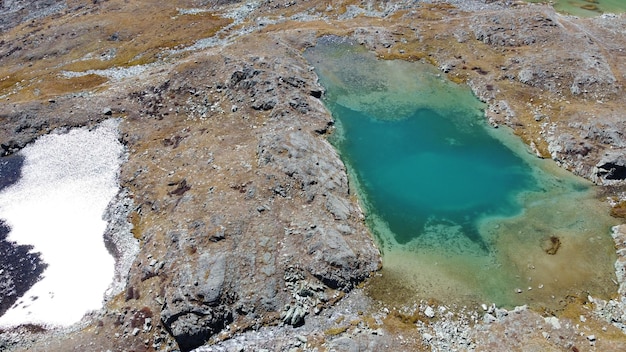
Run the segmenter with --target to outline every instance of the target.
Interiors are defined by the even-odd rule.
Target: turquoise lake
[[[337,37],[324,37],[304,55],[314,67],[326,91],[324,101],[336,121],[336,129],[330,138],[348,169],[351,185],[366,215],[366,220],[383,253],[383,270],[370,283],[370,292],[375,299],[406,303],[422,299],[434,299],[462,304],[494,303],[504,306],[531,304],[546,307],[560,307],[567,295],[591,294],[607,298],[615,292],[613,265],[615,255],[609,228],[616,223],[608,215],[607,205],[599,200],[591,184],[560,169],[549,160],[540,160],[530,153],[525,145],[504,128],[494,129],[485,123],[483,104],[474,97],[468,87],[450,82],[433,67],[425,63],[379,60],[363,47]]]
[[[360,112],[337,105],[332,107],[332,111],[340,120],[344,133],[359,137],[345,139],[337,143],[361,182],[362,189],[380,217],[385,219],[397,242],[404,244],[419,236],[428,228],[439,224],[460,226],[467,237],[481,248],[487,250],[486,245],[477,231],[477,219],[491,215],[509,216],[521,212],[521,207],[515,199],[516,194],[534,186],[530,172],[521,159],[487,133],[481,123],[460,127],[455,125],[453,116],[446,116],[430,109],[421,109],[400,121],[376,119]]]

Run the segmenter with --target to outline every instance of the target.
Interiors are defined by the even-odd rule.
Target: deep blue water
[[[464,124],[461,128],[455,124],[458,116],[447,115],[428,109],[419,109],[406,118],[381,120],[337,104],[330,104],[329,108],[340,122],[343,137],[335,142],[345,160],[355,172],[368,201],[377,214],[385,221],[399,243],[405,243],[423,234],[425,225],[432,226],[440,223],[461,225],[465,235],[485,249],[486,245],[478,233],[477,221],[484,216],[509,216],[521,212],[520,204],[516,200],[517,194],[534,186],[529,167],[509,149],[487,133],[482,123]]]

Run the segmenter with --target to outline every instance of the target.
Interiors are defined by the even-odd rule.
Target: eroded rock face
[[[241,60],[216,56],[208,59],[211,65],[198,64],[190,74],[177,74],[161,85],[130,94],[132,110],[142,112],[124,126],[125,140],[130,151],[128,163],[123,167],[122,178],[132,190],[140,212],[143,247],[137,258],[141,264],[132,270],[129,282],[144,294],[142,286],[157,285],[162,304],[160,316],[162,324],[182,350],[189,350],[205,343],[231,323],[241,326],[253,326],[278,320],[291,325],[301,325],[309,314],[318,313],[334,301],[341,291],[349,291],[380,267],[380,255],[362,221],[364,215],[351,202],[346,170],[334,149],[326,140],[323,134],[333,123],[313,92],[320,92],[303,61],[282,58]],[[160,148],[148,148],[149,141],[155,141]],[[205,77],[210,77],[212,84],[206,89]],[[171,126],[157,130],[147,126]],[[188,120],[190,113],[197,119]]]
[[[594,174],[596,182],[607,184],[615,183],[617,182],[626,180],[626,151],[615,151],[611,152],[607,152],[594,168]]]
[[[165,301],[161,315],[162,322],[176,340],[181,350],[187,351],[204,344],[213,335],[222,329],[233,320],[226,299],[228,295],[224,286],[227,269],[226,254],[222,253],[212,256],[208,252],[200,255],[196,262],[186,263],[179,267],[169,265],[165,268],[177,273],[171,283],[172,288],[166,291]]]
[[[115,258],[115,268],[113,281],[110,286],[106,294],[109,299],[123,291],[126,287],[129,273],[131,267],[139,250],[139,243],[134,237],[132,233],[132,225],[129,221],[130,214],[134,211],[135,207],[127,189],[121,189],[110,203],[103,215],[103,219],[107,222],[107,227],[103,236],[104,244],[109,252]]]
[[[66,1],[62,0],[37,0],[33,1],[25,0],[5,0],[0,3],[0,32],[7,30],[23,22],[51,15],[60,11],[66,8]]]

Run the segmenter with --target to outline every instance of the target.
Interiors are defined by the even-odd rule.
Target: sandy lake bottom
[[[369,292],[375,299],[402,304],[431,299],[464,305],[491,303],[506,307],[525,304],[558,309],[569,296],[590,295],[607,298],[616,292],[614,269],[615,254],[609,228],[616,223],[608,214],[607,205],[598,200],[593,185],[560,169],[551,161],[538,159],[506,128],[495,129],[485,124],[482,105],[468,88],[448,81],[429,64],[379,60],[360,46],[340,38],[327,37],[305,53],[326,89],[325,103],[335,118],[337,127],[331,139],[348,168],[352,190],[357,193],[369,226],[383,253],[383,270],[370,283]]]

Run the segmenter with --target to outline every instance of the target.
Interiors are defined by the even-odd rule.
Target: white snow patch
[[[0,192],[0,216],[11,228],[9,239],[18,243],[33,245],[36,251],[41,252],[43,261],[48,264],[42,280],[38,282],[10,309],[0,319],[0,326],[14,326],[26,323],[35,323],[57,326],[68,326],[79,321],[87,311],[101,308],[103,300],[103,295],[112,280],[114,273],[114,259],[105,248],[102,236],[107,224],[102,218],[105,209],[118,190],[117,174],[121,163],[123,147],[117,140],[118,121],[107,120],[91,131],[85,128],[71,130],[64,134],[50,134],[42,137],[19,152],[25,157],[21,180]]]

